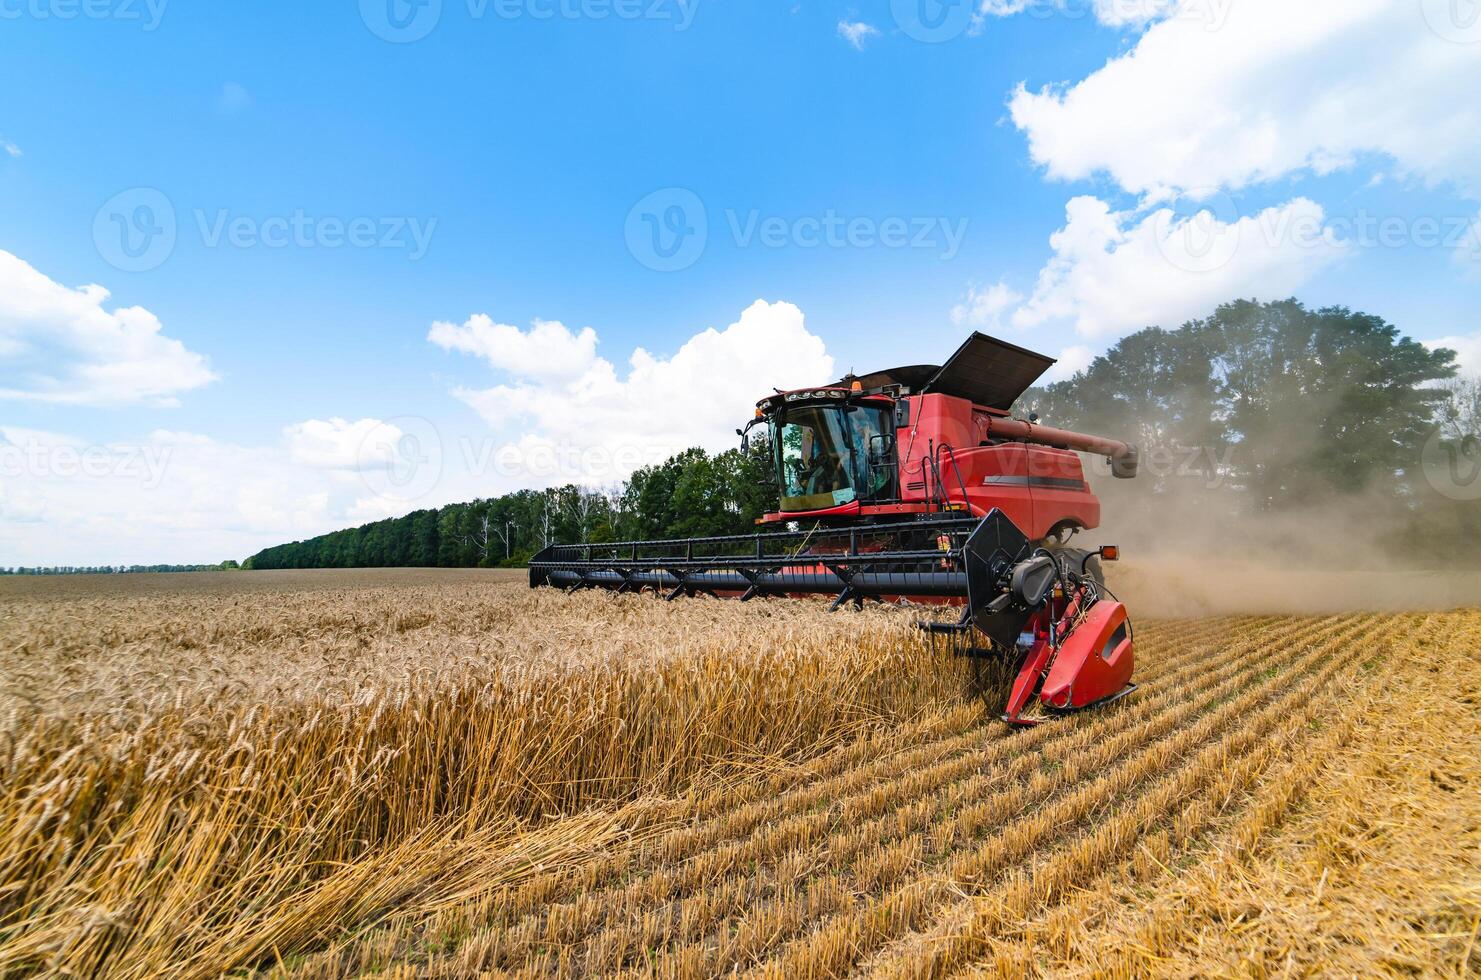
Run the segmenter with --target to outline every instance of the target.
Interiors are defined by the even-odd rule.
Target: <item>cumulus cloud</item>
[[[1456,362],[1459,367],[1461,375],[1481,376],[1481,330],[1468,335],[1452,335],[1433,340],[1423,341],[1424,346],[1432,350],[1439,348],[1447,348],[1456,351]]]
[[[960,326],[965,325],[992,330],[1001,328],[1002,315],[1020,303],[1024,297],[1005,283],[1001,282],[985,288],[970,287],[964,300],[951,310],[952,322]]]
[[[1151,324],[1174,326],[1234,297],[1273,299],[1287,296],[1344,254],[1344,248],[1324,229],[1322,207],[1300,198],[1254,215],[1222,220],[1207,210],[1183,218],[1164,208],[1142,216],[1116,212],[1096,197],[1073,198],[1066,207],[1066,224],[1049,238],[1053,255],[1039,274],[1033,293],[1011,316],[1012,326],[1027,330],[1055,323],[1069,323],[1084,337],[1114,337]]]
[[[734,429],[751,416],[755,402],[774,387],[789,388],[831,381],[834,365],[821,339],[807,332],[802,312],[791,303],[757,301],[723,330],[708,329],[689,338],[670,358],[658,357],[639,347],[629,357],[625,377],[608,359],[592,357],[578,376],[567,370],[555,372],[521,358],[491,359],[480,344],[453,347],[483,356],[510,376],[505,382],[487,388],[459,387],[453,394],[472,407],[508,444],[512,459],[495,466],[512,467],[525,460],[524,476],[553,483],[576,479],[596,483],[625,477],[633,469],[694,445],[717,451],[735,446]],[[596,343],[557,324],[541,323],[499,350],[520,350],[522,344],[538,343],[553,349],[583,351]]]
[[[5,380],[0,382],[0,398],[83,405],[177,404],[179,394],[216,380],[204,357],[164,334],[158,317],[142,307],[103,308],[110,292],[96,284],[73,289],[58,284],[15,255],[0,250],[0,364]]]
[[[308,420],[284,428],[282,440],[265,445],[238,444],[191,432],[158,429],[141,438],[96,443],[61,433],[0,426],[0,553],[8,564],[127,564],[216,562],[228,558],[242,559],[265,547],[407,512],[513,489],[495,473],[471,473],[458,450],[456,434],[412,429],[405,422]],[[420,439],[409,456],[405,442],[408,435]]]
[[[1309,279],[1346,255],[1347,249],[1325,224],[1323,208],[1302,197],[1252,216],[1219,216],[1206,208],[1182,217],[1168,207],[1146,212],[1118,212],[1098,197],[1080,196],[1066,204],[1066,224],[1050,236],[1051,255],[1026,299],[1004,282],[985,289],[972,288],[952,312],[954,322],[992,328],[1004,324],[1019,331],[1071,327],[1085,338],[1111,339],[1150,325],[1176,326],[1232,298],[1278,299],[1292,294]],[[1058,374],[1083,366],[1085,347],[1068,347]]]
[[[461,326],[446,322],[434,322],[427,339],[445,350],[473,354],[482,358],[495,368],[521,377],[552,381],[574,379],[585,375],[596,362],[597,335],[589,326],[575,333],[557,321],[535,321],[527,332],[513,325],[495,323],[488,315],[474,314]]]
[[[294,460],[310,466],[339,469],[351,469],[366,465],[381,465],[391,460],[403,432],[395,425],[372,418],[363,418],[353,422],[337,417],[324,420],[310,419],[287,426],[283,431],[289,453]]]
[[[94,443],[61,433],[0,427],[0,486],[0,549],[13,564],[202,562],[241,558],[263,546],[327,530],[332,522],[324,489],[280,450],[229,445],[198,434],[159,430],[141,440]],[[16,521],[19,511],[31,520]]]
[[[973,25],[980,31],[986,19],[992,17],[1007,17],[1025,13],[1041,18],[1056,16],[1079,18],[1090,12],[1100,24],[1117,28],[1140,27],[1171,16],[1178,16],[1201,23],[1206,30],[1219,30],[1237,0],[981,0],[974,12]]]
[[[846,20],[840,20],[837,25],[837,34],[858,50],[863,50],[864,44],[867,39],[879,35],[879,30],[870,24],[863,22],[850,22]]]
[[[1481,131],[1481,102],[1467,96],[1481,70],[1481,43],[1455,43],[1442,37],[1444,26],[1428,22],[1433,4],[1384,0],[1244,0],[1228,6],[1217,26],[1204,15],[1214,0],[1183,0],[1146,18],[1133,15],[1152,8],[1135,2],[1121,15],[1113,2],[1096,5],[1105,22],[1134,23],[1154,19],[1130,51],[1076,83],[1031,91],[1021,86],[1009,102],[1013,122],[1026,133],[1032,158],[1053,177],[1077,181],[1103,172],[1132,194],[1203,194],[1214,188],[1236,188],[1301,172],[1330,173],[1375,153],[1390,161],[1395,172],[1432,184],[1450,182],[1472,197],[1481,195],[1481,158],[1470,141],[1436,136]]]
[[[1089,367],[1096,355],[1091,348],[1081,345],[1071,345],[1063,349],[1059,354],[1055,363],[1044,376],[1041,383],[1050,383],[1070,379],[1077,373]]]

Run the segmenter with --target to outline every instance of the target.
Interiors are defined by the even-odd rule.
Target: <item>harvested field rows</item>
[[[404,785],[395,822],[330,813],[346,831],[375,833],[359,850],[342,841],[336,871],[282,841],[211,842],[213,862],[188,889],[167,874],[130,889],[122,869],[88,850],[135,833],[90,812],[93,837],[72,837],[72,863],[20,848],[20,803],[42,797],[11,792],[1,833],[7,876],[24,867],[21,902],[0,920],[0,969],[23,973],[66,965],[115,975],[255,969],[268,976],[560,974],[697,977],[736,972],[755,977],[1337,972],[1464,975],[1481,967],[1474,926],[1481,915],[1481,612],[1146,622],[1138,632],[1137,695],[1098,711],[1058,719],[1026,731],[1008,730],[971,693],[971,668],[934,655],[908,627],[908,613],[885,610],[828,617],[811,604],[692,603],[664,607],[636,597],[554,596],[537,610],[579,652],[581,630],[625,624],[633,654],[600,659],[602,674],[626,677],[619,706],[579,730],[569,724],[540,734],[590,740],[607,723],[619,725],[649,748],[620,756],[607,780],[583,789],[557,783],[561,768],[533,798],[513,767],[429,800],[427,785]],[[401,630],[391,608],[359,594],[351,616],[301,600],[321,625],[308,641],[318,661],[385,671],[397,646],[461,648],[525,594],[448,597],[432,623]],[[142,936],[124,911],[108,944],[82,926],[68,884],[103,872],[114,899],[179,923],[188,909],[206,921],[183,938],[162,927]],[[516,654],[522,684],[592,696],[589,673],[537,644],[503,651]],[[299,862],[270,882],[272,903],[227,862],[253,856],[262,868],[273,854]],[[634,628],[686,615],[681,651],[642,648]],[[254,796],[280,820],[325,806],[302,794],[285,803]],[[467,779],[429,762],[399,777],[433,783]],[[328,671],[319,683],[329,701],[346,696],[349,671]],[[717,688],[687,669],[715,670],[723,650],[732,667]],[[790,651],[783,671],[764,630],[781,628]],[[486,685],[499,671],[463,665],[451,691],[475,677]],[[428,692],[381,710],[437,711]],[[100,647],[77,644],[73,664],[106,659]],[[686,712],[686,722],[657,728],[648,712]],[[495,719],[482,694],[456,703]],[[231,612],[216,625],[218,637],[240,636]],[[394,729],[382,738],[413,738],[422,728]],[[239,820],[238,834],[261,833],[260,824]],[[227,915],[230,902],[251,906],[248,916]],[[434,736],[444,749],[466,728]],[[344,651],[346,633],[368,658]]]

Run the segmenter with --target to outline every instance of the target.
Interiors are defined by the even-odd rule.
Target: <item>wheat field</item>
[[[1142,620],[1137,631],[1139,692],[1115,705],[1017,732],[996,722],[1003,672],[931,649],[907,609],[880,607],[831,615],[817,602],[734,602],[531,591],[499,572],[388,570],[0,580],[0,976],[175,977],[756,976],[1474,976],[1481,972],[1481,611]]]

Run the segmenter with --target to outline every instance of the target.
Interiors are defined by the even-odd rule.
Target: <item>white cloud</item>
[[[283,431],[291,458],[310,466],[341,469],[352,469],[367,465],[382,465],[394,458],[394,450],[403,433],[397,426],[372,418],[363,418],[353,422],[335,416],[327,420],[310,419],[287,426]]]
[[[8,140],[0,138],[0,150],[3,150],[5,154],[12,158],[18,158],[22,156],[23,152],[19,146]]]
[[[284,427],[280,439],[268,445],[233,444],[196,433],[158,430],[141,439],[96,444],[67,435],[0,426],[0,553],[6,564],[116,564],[237,560],[269,546],[424,508],[530,487],[568,482],[611,483],[631,469],[695,444],[717,451],[735,446],[734,428],[751,417],[753,404],[774,385],[791,387],[832,380],[834,364],[818,338],[806,333],[801,312],[789,304],[757,302],[725,330],[704,330],[664,359],[636,349],[622,378],[608,361],[593,357],[580,377],[512,357],[521,372],[502,370],[506,383],[487,389],[458,392],[492,427],[465,431],[421,417],[307,419]],[[540,325],[528,331],[560,351],[585,350],[579,333],[562,340]]]
[[[177,395],[216,380],[204,357],[161,333],[161,322],[142,306],[103,309],[110,292],[96,284],[74,289],[59,285],[16,256],[0,250],[0,366],[6,379],[0,383],[0,398],[83,405],[178,404]]]
[[[1469,335],[1454,335],[1432,340],[1423,341],[1424,346],[1432,350],[1439,348],[1447,348],[1455,351],[1457,355],[1456,360],[1460,370],[1460,374],[1481,377],[1481,330]]]
[[[189,432],[158,430],[141,439],[96,443],[59,433],[0,426],[0,563],[25,565],[195,563],[244,558],[265,547],[427,507],[503,492],[514,482],[464,468],[451,432],[442,440],[421,431],[422,472],[392,471],[391,461],[378,458],[385,436],[405,428],[371,419],[356,422],[308,420],[285,428],[282,442],[264,446],[236,444]]]
[[[863,22],[850,22],[846,20],[840,20],[837,25],[837,34],[858,50],[863,50],[864,43],[868,38],[880,35],[879,30],[870,24]]]
[[[1131,50],[1075,84],[1032,92],[1020,87],[1010,104],[1013,121],[1027,134],[1032,158],[1056,178],[1075,180],[1105,172],[1131,193],[1161,195],[1170,189],[1198,196],[1213,188],[1236,188],[1300,172],[1325,173],[1352,165],[1364,155],[1381,154],[1392,160],[1396,172],[1433,184],[1449,180],[1471,196],[1481,195],[1481,156],[1470,139],[1446,137],[1481,131],[1481,103],[1470,96],[1481,68],[1481,45],[1444,41],[1420,3],[1383,0],[1244,0],[1228,6],[1220,23],[1194,14],[1213,0],[1184,0],[1146,30]]]
[[[308,469],[294,464],[282,450],[234,446],[196,434],[158,430],[142,440],[95,444],[63,434],[3,427],[0,431],[0,486],[0,552],[13,564],[94,564],[219,561],[229,557],[240,559],[263,546],[327,530],[334,525],[326,494]]]
[[[1115,212],[1101,199],[1081,195],[1066,205],[1066,225],[1049,237],[1053,255],[1039,273],[1033,292],[1025,301],[1003,283],[984,291],[973,290],[953,311],[954,320],[976,324],[1004,322],[1021,331],[1070,327],[1086,338],[1113,338],[1149,325],[1176,326],[1233,298],[1276,299],[1286,297],[1346,253],[1325,226],[1323,209],[1302,197],[1252,216],[1230,216],[1225,221],[1206,209],[1182,218],[1166,207],[1149,213]]]
[[[633,469],[694,445],[716,452],[736,445],[734,429],[752,416],[755,402],[774,387],[789,388],[832,381],[833,363],[821,339],[807,332],[802,312],[791,303],[757,301],[724,330],[708,329],[690,338],[670,358],[658,358],[639,347],[630,356],[626,378],[606,359],[593,358],[578,377],[538,370],[510,371],[512,382],[482,389],[460,388],[453,393],[476,410],[493,429],[510,439],[526,482],[609,481],[626,476]],[[544,336],[540,343],[559,349],[581,348],[583,343],[566,331],[567,337]]]
[[[584,376],[596,362],[597,334],[589,327],[574,333],[557,321],[535,321],[528,332],[510,325],[496,323],[486,315],[477,313],[460,326],[446,322],[434,322],[427,339],[445,350],[474,354],[486,360],[492,367],[521,377],[545,380],[568,380]]]
[[[966,298],[951,310],[952,322],[960,326],[965,325],[992,330],[1000,329],[1003,314],[1021,302],[1024,297],[1005,283],[1001,282],[985,288],[970,287]]]
[[[1094,0],[1094,9],[1097,20],[1104,24],[1117,27],[1140,26],[1161,18],[1173,12],[1179,5],[1179,0]]]
[[[1208,30],[1219,30],[1237,0],[1090,0],[1089,9],[1099,23],[1117,28],[1140,27],[1169,16],[1178,16],[1198,21]],[[1086,9],[1086,0],[981,0],[974,12],[974,27],[980,31],[986,18],[1014,16],[1026,12],[1037,18],[1057,16],[1076,18],[1083,16]]]
[[[1072,345],[1063,349],[1058,356],[1056,363],[1043,377],[1040,383],[1050,383],[1070,379],[1077,373],[1089,367],[1096,355],[1091,348],[1081,345]]]

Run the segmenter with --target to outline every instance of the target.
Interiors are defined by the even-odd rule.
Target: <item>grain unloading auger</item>
[[[1077,451],[1105,456],[1117,478],[1136,475],[1135,446],[1010,417],[1012,403],[1054,363],[1051,358],[975,333],[943,366],[917,365],[845,378],[827,386],[777,393],[762,400],[743,436],[765,425],[779,498],[778,510],[761,518],[786,530],[725,537],[548,546],[530,561],[530,585],[659,592],[669,599],[700,594],[735,597],[832,595],[834,609],[846,603],[910,601],[963,607],[958,621],[921,623],[962,655],[1012,657],[1020,664],[1003,717],[1014,724],[1033,724],[1023,713],[1035,696],[1051,711],[1074,710],[1117,698],[1132,690],[1133,632],[1125,608],[1104,586],[1099,561],[1118,558],[1114,546],[1087,552],[1064,544],[1075,532],[1100,525],[1100,504],[1086,482]]]

